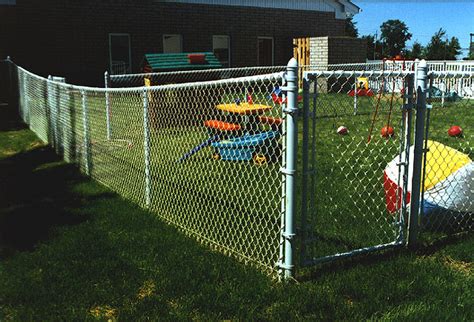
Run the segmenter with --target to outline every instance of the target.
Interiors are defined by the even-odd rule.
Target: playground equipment
[[[343,126],[341,126],[337,128],[336,132],[341,135],[346,135],[348,134],[348,130],[347,127]]]
[[[204,126],[208,129],[209,138],[205,140],[185,154],[179,159],[179,163],[189,158],[193,155],[217,141],[229,138],[229,137],[239,135],[241,129],[240,125],[221,121],[217,120],[209,120],[204,122]]]
[[[143,72],[146,73],[165,71],[212,69],[222,68],[222,65],[217,58],[212,52],[204,52],[202,53],[179,53],[145,54],[142,65],[143,65]]]
[[[452,137],[461,137],[463,135],[463,131],[461,127],[457,126],[451,126],[448,131],[448,135]]]
[[[455,102],[462,99],[462,97],[460,97],[456,91],[444,91],[437,87],[433,86],[431,86],[429,90],[429,94],[431,99],[441,99],[444,104],[444,101],[449,102]]]
[[[286,104],[287,102],[287,98],[283,99],[282,95],[282,91],[280,87],[276,86],[272,91],[270,95],[270,96],[274,103],[279,105]],[[301,95],[298,95],[298,103],[302,102],[303,98]]]
[[[468,155],[435,141],[428,140],[427,144],[428,150],[426,157],[426,163],[425,170],[426,176],[424,181],[422,207],[423,212],[422,223],[429,224],[451,217],[464,216],[472,216],[474,212],[474,164]],[[389,213],[394,213],[401,208],[402,201],[402,192],[403,182],[398,181],[399,170],[398,165],[400,158],[399,154],[388,164],[384,171],[384,185],[386,200],[386,206]],[[410,203],[411,193],[411,186],[413,174],[410,169],[407,185],[408,186],[407,203]],[[414,145],[409,150],[410,155],[410,159],[413,159],[414,149]],[[400,159],[406,159],[403,152]]]
[[[242,102],[237,98],[234,103],[218,104],[216,109],[226,113],[227,118],[230,122],[215,120],[208,120],[204,122],[204,126],[208,129],[208,138],[183,155],[179,160],[179,163],[189,158],[206,147],[211,146],[214,150],[212,158],[216,160],[233,161],[248,161],[253,160],[255,164],[260,165],[264,164],[271,160],[278,150],[279,146],[278,139],[280,136],[282,119],[273,117],[260,115],[263,113],[272,109],[272,106],[260,104],[254,104],[251,90],[246,95],[246,102]],[[264,124],[269,125],[271,130],[266,131],[261,128]]]
[[[393,101],[395,96],[396,86],[396,78],[392,76],[392,88],[391,92],[389,113],[387,119],[386,127],[385,125],[386,130],[382,129],[381,133],[383,137],[387,138],[393,136],[393,127],[392,130],[392,134],[389,133],[390,128],[391,117],[393,109]],[[375,123],[376,121],[380,106],[382,94],[385,92],[385,78],[383,75],[377,99],[376,107],[374,113],[369,131],[368,140],[368,144],[371,141]],[[406,68],[406,59],[398,55],[394,58],[390,59],[384,59],[382,66],[382,76],[385,71],[387,62],[392,62],[392,68],[398,68],[398,64],[395,63],[398,61],[402,61],[401,68],[403,72]],[[403,98],[405,93],[405,89],[403,87],[400,92]],[[414,68],[414,65],[411,67]]]
[[[374,96],[374,95],[373,91],[369,88],[369,83],[367,78],[365,77],[358,77],[354,85],[355,89],[351,89],[348,93],[349,96],[352,97],[356,96],[360,97],[364,97],[365,96],[370,97]]]
[[[393,127],[389,126],[386,126],[381,129],[381,136],[384,138],[388,138],[393,136],[394,135],[394,131]]]
[[[212,143],[212,147],[216,149],[213,158],[217,160],[219,159],[227,161],[248,161],[253,160],[255,164],[261,165],[267,163],[270,159],[269,151],[274,152],[278,147],[277,139],[280,135],[278,131],[268,131],[251,135],[247,133],[240,137],[235,137],[235,138]]]

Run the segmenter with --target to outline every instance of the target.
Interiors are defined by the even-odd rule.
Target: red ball
[[[347,127],[343,126],[340,126],[339,128],[338,126],[337,133],[341,135],[346,135],[348,134],[348,130]]]
[[[451,126],[448,131],[448,135],[452,137],[458,137],[462,135],[463,133],[463,131],[461,127],[457,126]]]
[[[392,137],[394,134],[394,129],[390,126],[386,126],[381,129],[381,136],[385,138]]]

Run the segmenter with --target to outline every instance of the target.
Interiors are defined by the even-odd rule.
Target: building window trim
[[[182,53],[183,51],[183,36],[180,34],[163,34],[162,38],[163,48],[163,53],[167,53],[165,51],[165,38],[168,37],[175,36],[179,37],[179,53]]]
[[[214,41],[215,37],[223,37],[227,38],[227,50],[228,54],[227,61],[226,65],[224,62],[224,67],[231,67],[231,58],[232,60],[231,53],[231,37],[228,35],[222,34],[218,34],[216,35],[212,35],[212,49],[214,54],[215,49],[214,45]]]
[[[128,39],[128,60],[130,61],[126,62],[128,65],[127,72],[129,73],[131,72],[132,62],[131,38],[131,37],[129,33],[109,33],[109,60],[109,64],[110,72],[113,73],[113,69],[114,63],[113,65],[112,45],[112,38],[115,36],[126,36]]]
[[[257,62],[260,66],[260,60],[259,62],[260,54],[259,42],[262,38],[262,40],[271,40],[272,42],[272,49],[271,66],[274,66],[275,60],[275,42],[274,37],[268,36],[258,36],[257,39]]]

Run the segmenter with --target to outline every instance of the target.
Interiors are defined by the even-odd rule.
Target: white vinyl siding
[[[290,0],[153,0],[156,2],[171,2],[178,3],[201,4],[215,5],[234,6],[256,7],[267,8],[273,8],[293,10],[317,11],[328,12],[334,12],[337,18],[342,19],[346,17],[346,14],[354,14],[358,13],[358,7],[349,1],[347,0]]]

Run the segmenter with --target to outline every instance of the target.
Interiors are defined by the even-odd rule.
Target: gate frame
[[[427,65],[424,60],[419,63],[414,71],[402,71],[399,75],[405,75],[405,83],[407,90],[403,98],[404,103],[402,108],[405,131],[399,152],[401,156],[405,152],[405,160],[401,160],[399,164],[400,172],[404,179],[402,189],[402,195],[403,200],[399,215],[399,230],[394,242],[365,247],[345,252],[314,258],[308,258],[305,247],[310,241],[307,231],[308,180],[310,176],[314,176],[314,170],[309,168],[309,149],[303,149],[303,189],[301,206],[301,242],[300,263],[302,267],[311,266],[374,252],[402,247],[415,244],[417,233],[417,227],[420,199],[412,197],[409,213],[407,208],[408,178],[409,169],[412,164],[409,159],[409,153],[412,129],[413,96],[415,85],[418,86],[416,106],[417,111],[416,118],[417,130],[415,134],[415,143],[421,144],[420,153],[415,156],[420,171],[415,172],[412,179],[414,183],[421,182],[421,164],[423,152],[424,132],[424,110],[426,110],[426,85]],[[345,75],[357,77],[367,75],[366,71],[335,72],[331,71],[305,71],[303,75],[303,147],[309,147],[309,120],[311,116],[313,129],[315,128],[316,113],[309,113],[310,86],[309,82],[314,82],[315,88],[313,99],[313,109],[316,104],[318,95],[317,90],[317,83],[318,77],[327,77],[337,75]],[[382,72],[371,71],[370,75],[378,75],[393,74],[393,72],[381,71]],[[421,192],[419,184],[414,188]],[[411,196],[420,195],[413,192],[413,187]],[[312,150],[313,154],[316,148],[313,144]],[[404,219],[408,217],[408,227]],[[403,234],[406,228],[408,234]],[[409,237],[413,239],[410,243]]]

